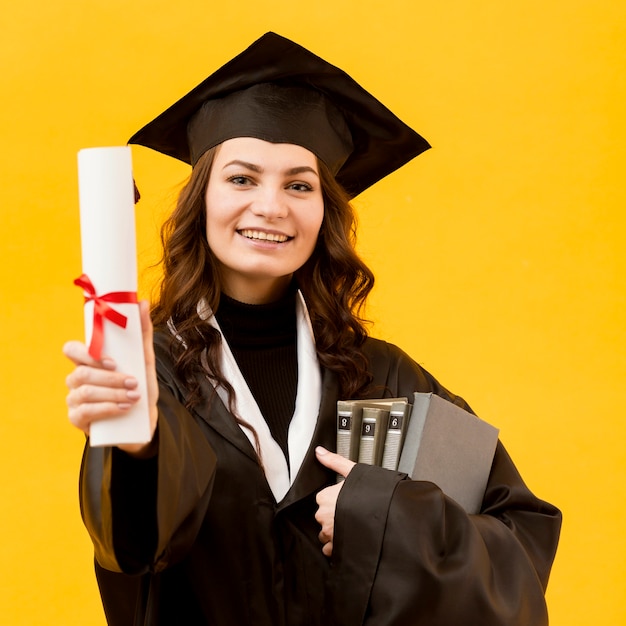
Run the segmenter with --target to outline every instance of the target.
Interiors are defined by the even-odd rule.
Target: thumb
[[[342,476],[347,477],[354,466],[355,462],[335,453],[331,452],[319,445],[315,450],[317,460],[326,467],[334,471]]]
[[[159,394],[156,370],[156,364],[153,340],[153,327],[150,314],[149,302],[146,299],[139,302],[142,332],[148,397],[148,401],[151,417],[151,421],[153,432],[156,427],[157,415],[157,403]]]

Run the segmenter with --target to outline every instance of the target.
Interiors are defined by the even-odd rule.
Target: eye
[[[313,187],[309,184],[304,182],[295,182],[288,185],[287,188],[294,191],[301,192],[308,192],[313,191]]]
[[[237,186],[245,186],[253,184],[253,182],[248,176],[242,175],[235,175],[228,178],[227,181]]]

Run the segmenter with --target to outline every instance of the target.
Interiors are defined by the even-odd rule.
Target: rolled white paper
[[[112,292],[137,292],[137,274],[134,199],[131,153],[129,147],[105,147],[80,150],[78,154],[78,168],[82,261],[83,273],[87,275],[95,287],[97,297]],[[104,340],[102,354],[116,360],[117,370],[136,377],[141,398],[124,416],[95,422],[90,427],[90,446],[103,446],[130,443],[147,443],[150,438],[150,429],[145,366],[139,309],[135,303],[110,303],[111,307],[127,317],[126,329],[104,319]],[[93,330],[94,302],[87,302],[84,308],[86,342],[90,343]]]

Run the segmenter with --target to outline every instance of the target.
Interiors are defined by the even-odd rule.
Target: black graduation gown
[[[333,558],[322,555],[315,515],[315,494],[336,480],[335,475],[316,462],[313,451],[317,444],[335,450],[338,388],[334,374],[323,370],[320,414],[312,442],[297,477],[283,501],[276,503],[249,441],[217,396],[190,413],[183,408],[185,391],[174,373],[164,335],[155,338],[160,388],[157,457],[138,461],[113,448],[85,448],[81,476],[81,511],[95,547],[96,571],[108,624],[115,626],[147,625],[292,626],[317,625],[422,626],[478,625],[483,626],[540,626],[548,623],[544,594],[559,535],[561,517],[558,509],[536,498],[524,484],[502,445],[498,445],[480,516],[468,514],[431,483],[411,481],[403,473],[357,464],[346,480],[337,504]],[[388,397],[411,396],[414,391],[430,391],[467,408],[464,401],[443,389],[435,379],[395,346],[370,338],[365,345],[376,383]],[[203,382],[207,398],[213,394],[209,381]]]

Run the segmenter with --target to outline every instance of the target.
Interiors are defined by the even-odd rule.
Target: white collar
[[[297,393],[294,413],[290,423],[288,435],[289,467],[287,463],[283,451],[273,437],[225,339],[222,334],[221,366],[223,374],[235,390],[234,411],[254,429],[258,436],[261,459],[267,481],[277,502],[283,499],[298,473],[311,442],[317,421],[321,397],[321,374],[316,352],[313,331],[305,301],[299,290],[296,307],[297,325],[297,350],[298,372]],[[219,324],[205,303],[200,303],[198,310],[200,317],[207,320],[212,326],[219,330]],[[228,407],[228,394],[221,386],[215,385],[218,394],[224,404]],[[254,447],[256,442],[252,432],[248,427],[240,426]]]

